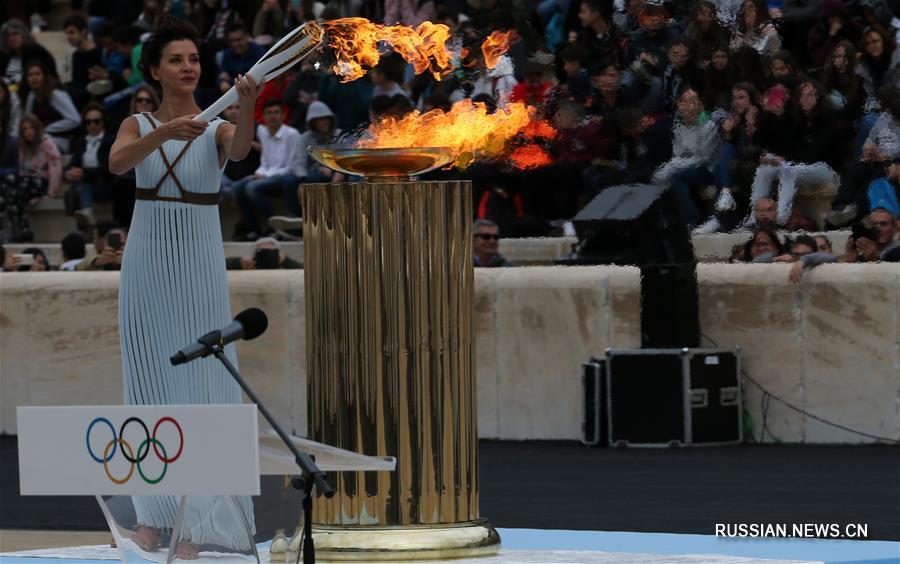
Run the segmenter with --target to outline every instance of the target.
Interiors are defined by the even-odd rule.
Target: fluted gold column
[[[303,187],[309,433],[312,439],[353,451],[398,458],[396,472],[341,472],[329,477],[338,492],[332,499],[318,498],[315,505],[316,544],[323,557],[334,559],[373,559],[432,558],[496,553],[500,543],[496,531],[479,519],[473,313],[472,205],[470,182],[414,182],[388,179],[383,182],[312,184]]]

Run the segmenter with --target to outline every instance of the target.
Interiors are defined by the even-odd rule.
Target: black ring
[[[119,431],[119,439],[124,440],[124,430],[128,423],[134,421],[140,424],[145,432],[145,440],[149,441],[150,435],[148,428],[144,422],[139,417],[130,417],[123,422]],[[123,448],[122,453],[128,462],[133,463],[140,463],[147,457],[148,452],[145,453],[137,458],[130,458]],[[149,447],[146,451],[150,451]],[[141,444],[140,442],[135,444]]]

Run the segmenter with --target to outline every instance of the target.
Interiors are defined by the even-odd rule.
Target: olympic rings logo
[[[146,424],[139,417],[130,417],[124,421],[117,432],[110,420],[101,416],[93,419],[86,429],[86,444],[88,453],[94,461],[102,465],[107,476],[113,483],[121,485],[129,481],[137,468],[139,475],[148,484],[156,484],[162,481],[168,469],[168,465],[178,460],[182,453],[184,445],[184,437],[180,424],[173,418],[168,416],[160,418],[154,426],[151,435]],[[173,456],[169,457],[167,450],[157,438],[157,434],[162,423],[169,423],[175,427],[179,436],[179,447]],[[106,444],[102,457],[98,456],[94,451],[91,445],[92,432],[97,424],[102,424],[108,427],[113,438]],[[144,474],[141,464],[149,454],[151,445],[156,456],[163,464],[163,468],[158,477],[151,478]],[[139,444],[136,454],[131,444],[125,440],[125,429],[131,423],[135,423],[143,429],[146,438]],[[116,454],[121,446],[121,454],[130,465],[128,472],[122,477],[117,477],[112,474],[109,463]]]

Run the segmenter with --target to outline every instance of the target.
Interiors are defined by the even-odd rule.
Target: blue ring
[[[118,441],[116,441],[117,437],[115,428],[111,422],[105,417],[96,417],[88,426],[86,434],[86,443],[87,449],[91,457],[97,462],[101,464],[110,460],[115,454],[118,447]],[[97,422],[104,422],[110,429],[113,435],[114,445],[109,457],[106,461],[102,458],[97,457],[92,450],[90,443],[90,434],[93,427]]]

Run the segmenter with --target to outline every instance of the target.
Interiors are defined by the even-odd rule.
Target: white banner
[[[254,495],[260,494],[257,413],[256,405],[182,405],[178,406],[101,406],[17,407],[20,490],[23,495]]]

